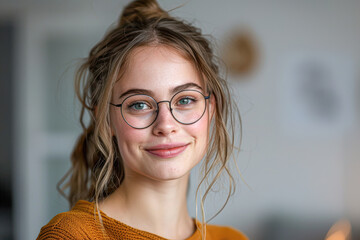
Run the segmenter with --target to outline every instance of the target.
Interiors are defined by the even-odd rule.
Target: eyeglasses
[[[200,120],[204,114],[206,109],[206,100],[210,98],[210,93],[207,97],[197,90],[184,90],[177,93],[168,101],[165,100],[157,102],[153,97],[143,94],[137,94],[126,97],[121,104],[117,104],[109,103],[113,106],[120,108],[122,117],[128,125],[136,129],[143,129],[149,127],[156,121],[159,111],[159,104],[167,102],[169,105],[169,110],[176,121],[185,125],[190,125]]]

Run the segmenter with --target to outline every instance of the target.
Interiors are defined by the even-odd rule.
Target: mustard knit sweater
[[[134,240],[167,240],[164,238],[154,234],[133,228],[112,218],[108,217],[105,213],[101,212],[102,219],[104,228],[107,236],[105,236],[96,213],[94,215],[94,203],[86,201],[80,200],[76,204],[71,211],[59,214],[52,219],[48,224],[41,228],[38,240],[47,239],[111,239]],[[206,240],[247,240],[248,238],[238,231],[232,228],[212,225],[207,225],[206,232],[207,230]],[[201,240],[200,232],[196,231],[188,240]]]

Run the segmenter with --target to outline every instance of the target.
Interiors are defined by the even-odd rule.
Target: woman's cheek
[[[127,151],[134,151],[135,149],[139,149],[139,147],[144,138],[145,137],[143,131],[145,130],[141,130],[135,129],[127,125],[128,126],[123,126],[118,129],[118,143],[120,148],[120,152],[125,150],[126,147]]]
[[[192,125],[189,125],[190,129],[189,128],[189,132],[194,138],[197,146],[196,147],[198,151],[202,153],[202,155],[204,155],[207,149],[207,147],[209,139],[208,133],[209,131],[209,127],[207,115],[204,115],[202,119],[201,119],[196,123]]]

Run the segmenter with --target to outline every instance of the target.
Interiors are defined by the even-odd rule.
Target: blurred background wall
[[[210,223],[231,225],[243,231],[252,239],[323,239],[332,225],[340,219],[348,219],[352,227],[353,240],[359,239],[360,217],[360,128],[359,119],[360,1],[353,0],[335,1],[330,0],[308,1],[262,0],[258,1],[242,0],[190,0],[181,8],[174,10],[173,14],[193,23],[215,37],[217,44],[216,51],[225,58],[232,52],[241,51],[234,57],[241,65],[243,48],[236,50],[236,41],[232,49],[231,39],[247,39],[246,44],[237,44],[249,48],[253,61],[249,71],[233,71],[229,69],[228,81],[241,113],[243,128],[241,151],[236,158],[244,181],[239,179],[237,191],[226,208]],[[91,47],[101,38],[108,27],[117,20],[123,6],[130,1],[40,0],[0,0],[1,97],[0,188],[0,239],[34,239],[42,226],[56,214],[67,209],[67,202],[56,192],[56,184],[70,166],[69,155],[80,129],[77,118],[79,107],[73,94],[73,74],[78,59],[87,55]],[[210,216],[216,212],[224,195],[213,193],[206,204]],[[189,202],[190,211],[195,216],[194,195],[198,175],[196,169],[192,175]],[[186,2],[181,0],[170,1],[161,0],[160,4],[166,11]]]

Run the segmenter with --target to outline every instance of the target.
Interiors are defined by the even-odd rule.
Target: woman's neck
[[[151,180],[147,178],[140,177],[135,175],[127,175],[120,187],[106,199],[100,203],[100,208],[105,214],[130,226],[138,229],[153,233],[160,236],[170,239],[184,239],[191,236],[195,230],[194,222],[188,213],[186,197],[189,175],[187,175],[180,179],[163,181]]]

